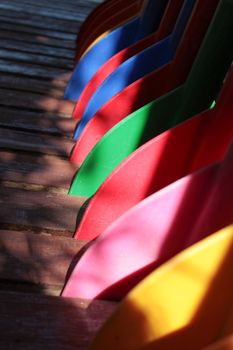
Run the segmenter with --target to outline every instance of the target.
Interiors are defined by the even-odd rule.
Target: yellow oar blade
[[[233,298],[233,280],[232,276],[233,256],[233,225],[216,233],[181,253],[151,274],[130,292],[114,314],[104,326],[97,336],[92,345],[91,350],[118,349],[122,350],[141,349],[146,350],[153,349],[166,350],[201,349],[216,340],[230,312]]]

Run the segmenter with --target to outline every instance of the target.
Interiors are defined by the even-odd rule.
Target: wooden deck
[[[77,168],[69,163],[68,156],[73,146],[72,135],[75,124],[70,117],[73,104],[62,99],[65,86],[72,70],[76,34],[82,22],[100,0],[39,0],[1,0],[0,5],[0,178],[1,183],[0,192],[0,349],[33,349],[86,349],[93,335],[115,307],[114,303],[97,301],[91,302],[80,300],[61,298],[59,295],[66,279],[70,264],[85,250],[86,242],[72,239],[78,212],[86,198],[68,196],[67,192],[72,178]]]

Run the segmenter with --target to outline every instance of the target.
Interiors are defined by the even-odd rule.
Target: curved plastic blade
[[[112,299],[121,299],[143,278],[156,268],[179,252],[215,231],[233,222],[233,158],[231,152],[222,163],[215,164],[175,182],[152,195],[130,210],[100,235],[84,254],[73,270],[72,274],[66,285],[63,295],[91,299],[95,298]],[[218,210],[223,206],[225,210]]]
[[[92,35],[94,40],[103,33],[103,31],[99,31],[99,24],[105,22],[107,17],[108,19],[113,14],[117,14],[122,11],[125,7],[125,0],[109,0],[100,4],[90,13],[86,19],[82,24],[77,36],[76,43],[76,52],[77,58],[81,56],[83,52],[81,49],[82,45],[90,45],[92,41],[88,38]],[[138,5],[137,9],[137,13],[140,11],[142,0],[129,0],[128,5],[136,4]],[[104,31],[111,29],[107,25],[104,29]]]
[[[148,196],[180,178],[207,165],[222,159],[233,137],[233,99],[232,101],[233,87],[232,70],[217,101],[215,108],[202,113],[173,128],[154,138],[139,148],[118,167],[113,172],[109,178],[105,181],[91,201],[87,210],[84,214],[81,222],[75,234],[75,238],[82,239],[93,239],[103,232],[109,225],[121,215]]]
[[[162,20],[161,21],[159,28],[156,32],[142,40],[121,51],[108,60],[96,73],[85,87],[76,104],[73,114],[73,118],[79,120],[82,116],[85,109],[92,95],[95,91],[108,76],[122,63],[142,50],[156,42],[164,38],[170,34],[174,26],[183,2],[185,0],[170,0],[168,4]]]
[[[192,350],[201,349],[221,337],[228,317],[232,310],[233,281],[232,276],[233,252],[233,227],[231,226],[216,233],[178,255],[149,276],[130,293],[98,333],[90,349],[95,350],[116,349],[129,350],[133,349],[162,350],[188,349]]]
[[[140,25],[141,18],[144,14],[151,17],[151,13],[149,13],[145,10],[143,14],[135,19],[116,29],[99,41],[96,45],[92,47],[76,66],[67,87],[64,97],[73,100],[77,100],[85,86],[99,68],[111,57],[116,53],[137,41],[143,31],[145,35],[149,35],[153,30],[147,33],[144,32]],[[152,20],[153,27],[157,28],[159,24],[167,2],[169,0],[149,0],[148,8],[150,6],[151,2],[155,9]]]
[[[76,55],[76,64],[88,52],[90,48],[94,45],[101,39],[109,33],[118,27],[125,25],[129,21],[139,15],[142,1],[132,1],[132,0],[128,3],[127,1],[127,6],[121,6],[118,11],[115,5],[113,9],[112,7],[107,11],[103,14],[103,18],[99,21],[97,17],[93,24],[94,26],[86,36],[83,40],[83,44],[79,44],[79,45]]]
[[[175,57],[171,64],[166,65],[160,69],[155,71],[144,78],[137,81],[125,89],[119,94],[104,105],[88,124],[76,144],[72,153],[71,160],[79,164],[81,164],[89,152],[103,135],[126,116],[144,105],[160,97],[184,82],[187,77],[204,37],[210,22],[216,9],[219,0],[206,0],[208,2],[198,1],[180,44]],[[189,45],[192,41],[192,46]]]
[[[222,1],[217,9],[217,13],[210,27],[186,82],[175,90],[143,107],[124,119],[108,132],[96,145],[85,160],[75,177],[70,190],[70,193],[75,195],[92,196],[111,172],[117,166],[136,149],[143,144],[157,135],[200,112],[208,108],[216,97],[220,89],[223,80],[228,70],[233,58],[233,23],[232,19],[233,13],[233,9],[232,4],[226,1]],[[219,42],[221,42],[221,55],[215,54],[219,46]]]
[[[169,36],[140,52],[124,62],[107,78],[92,96],[84,113],[75,131],[74,136],[75,140],[79,138],[84,128],[91,119],[104,104],[126,87],[139,79],[171,61],[175,55],[177,47],[184,32],[188,21],[191,15],[196,0],[185,0],[173,31]]]

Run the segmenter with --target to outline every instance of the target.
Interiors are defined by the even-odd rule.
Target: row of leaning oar
[[[62,296],[121,301],[119,307],[99,332],[91,345],[91,349],[165,349],[224,349],[232,344],[233,320],[233,280],[232,275],[233,253],[233,94],[233,0],[128,0],[106,0],[89,15],[78,35],[74,70],[65,93],[65,98],[77,101],[72,115],[78,121],[74,136],[76,142],[71,155],[71,161],[81,165],[74,177],[69,194],[89,197],[85,210],[74,235],[76,239],[91,241],[86,250],[74,267],[63,289]]]

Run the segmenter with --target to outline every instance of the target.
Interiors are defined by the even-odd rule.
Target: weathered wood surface
[[[79,28],[81,23],[84,16],[77,16],[76,20],[69,20],[61,19],[61,17],[57,18],[52,18],[45,15],[44,12],[42,15],[43,10],[38,12],[33,10],[23,10],[18,1],[19,6],[10,4],[6,1],[0,1],[0,18],[3,18],[4,21],[9,23],[16,22],[23,25],[34,27],[38,27],[57,31],[72,34],[75,36]],[[51,12],[56,12],[55,10]]]
[[[51,291],[55,294],[60,294],[65,282],[70,263],[76,259],[77,255],[83,252],[87,243],[84,241],[76,241],[70,238],[51,236],[47,234],[35,234],[31,232],[21,232],[0,230],[0,269],[1,273],[0,289],[4,289],[4,284],[8,283],[7,287],[11,284],[15,290],[19,283],[24,285],[24,291],[32,290],[35,292],[44,293]],[[1,283],[1,279],[5,282]]]
[[[68,160],[63,160],[53,156],[43,155],[36,155],[19,152],[0,151],[0,182],[12,182],[32,184],[47,188],[48,187],[63,189],[67,193],[71,183],[72,178],[77,169],[75,165],[70,163]]]
[[[8,129],[0,128],[0,150],[17,150],[38,153],[53,155],[56,155],[60,157],[68,158],[72,149],[74,142],[68,139],[40,134],[34,134]]]
[[[82,23],[89,11],[84,6],[81,11],[77,11],[78,5],[75,12],[75,6],[72,7],[74,12],[61,10],[59,8],[55,9],[48,6],[35,6],[35,4],[31,2],[26,3],[19,1],[8,0],[7,2],[0,2],[0,10],[17,12],[24,13],[22,14],[33,16],[42,16],[46,19],[48,17],[50,21],[56,19],[60,20],[64,23],[64,20],[71,22],[71,26],[77,22],[81,22]]]
[[[6,39],[13,40],[21,43],[21,49],[24,49],[24,44],[29,43],[40,45],[47,46],[51,48],[55,47],[58,48],[58,54],[64,49],[66,49],[66,55],[68,55],[68,52],[74,52],[75,46],[75,42],[70,40],[62,40],[59,36],[59,39],[49,37],[45,36],[43,30],[37,29],[37,33],[34,33],[34,28],[28,27],[25,31],[25,27],[14,25],[10,25],[9,24],[7,28],[7,23],[0,23],[0,39]],[[42,33],[43,35],[38,35]]]
[[[29,56],[33,62],[35,59],[35,54],[42,56],[46,59],[46,55],[51,59],[53,56],[54,61],[45,61],[46,66],[52,63],[58,65],[55,60],[55,58],[60,59],[60,65],[69,67],[72,64],[73,67],[74,50],[51,46],[47,44],[43,44],[43,42],[39,43],[38,44],[34,38],[34,42],[28,43],[23,41],[21,37],[21,41],[17,40],[17,34],[16,37],[16,41],[14,35],[9,38],[4,38],[3,35],[0,35],[1,41],[1,50],[2,48],[4,53],[7,49],[11,53],[12,50],[15,55],[14,57],[12,53],[12,57],[20,60],[22,56],[17,56],[19,53],[26,52],[30,54],[34,54],[34,55]],[[41,63],[40,61],[37,62]]]
[[[113,303],[98,301],[93,302],[59,297],[71,265],[79,258],[87,246],[85,241],[75,241],[72,237],[75,228],[78,213],[86,198],[70,196],[66,194],[77,167],[67,160],[74,144],[72,137],[76,122],[70,119],[74,104],[63,100],[64,89],[71,73],[73,62],[76,34],[82,21],[96,4],[96,0],[37,0],[2,0],[0,6],[0,182],[0,347],[7,350],[68,349],[87,349],[92,337],[117,306]],[[53,297],[44,294],[58,295]]]
[[[43,96],[44,95],[48,97],[51,96],[58,99],[62,99],[64,94],[64,89],[66,82],[61,80],[55,79],[52,81],[43,80],[36,77],[27,77],[8,73],[4,73],[4,72],[0,74],[0,88],[27,92],[38,93]],[[38,98],[42,98],[39,95]],[[3,98],[3,104],[5,102]],[[73,118],[68,118],[71,120]],[[4,95],[4,90],[3,93]]]
[[[45,9],[54,9],[57,11],[61,12],[62,9],[62,13],[65,12],[72,13],[75,17],[75,12],[77,12],[77,8],[84,14],[86,14],[90,12],[90,10],[95,8],[96,7],[96,3],[99,3],[99,1],[86,0],[70,1],[67,0],[64,2],[53,0],[48,1],[46,0],[41,0],[37,2],[30,0],[21,0],[20,3],[25,5],[30,4],[28,5],[38,7],[42,7]],[[8,3],[13,3],[17,2],[17,0],[8,0]]]
[[[42,66],[38,64],[22,62],[15,61],[7,59],[0,59],[0,72],[13,74],[20,74],[24,76],[35,77],[39,77],[40,79],[44,79],[50,81],[53,79],[67,81],[70,75],[71,74],[66,74],[70,71],[66,68],[58,68]]]
[[[56,17],[54,18],[68,19],[76,20],[77,16],[81,16],[85,18],[90,11],[90,9],[95,7],[95,3],[88,1],[80,1],[72,3],[66,2],[64,3],[53,1],[40,0],[39,2],[28,0],[21,0],[20,3],[16,0],[8,0],[7,5],[13,5],[15,10],[19,6],[25,11],[26,10],[40,11],[44,12],[42,14],[51,18]],[[77,15],[77,9],[79,9],[79,13]]]
[[[63,117],[59,116],[55,113],[54,114],[46,112],[32,111],[25,109],[20,109],[15,108],[0,106],[1,113],[0,122],[0,127],[10,128],[17,129],[21,131],[40,132],[44,134],[61,136],[65,136],[71,139],[77,122],[70,118]],[[0,83],[1,81],[1,75],[0,77]]]
[[[27,190],[15,188],[2,187],[0,190],[0,227],[5,227],[12,226],[23,230],[26,226],[26,228],[40,232],[46,230],[52,234],[57,235],[72,236],[75,229],[77,213],[84,201],[84,197],[69,196],[64,194],[56,193],[48,191],[43,191]]]
[[[67,159],[74,144],[71,138],[75,125],[74,121],[64,117],[70,117],[74,104],[62,99],[66,83],[70,75],[73,59],[76,34],[81,21],[96,4],[94,1],[75,1],[69,0],[65,2],[43,0],[36,3],[31,0],[24,0],[20,2],[13,0],[0,2],[0,36],[1,40],[0,61],[0,145],[1,217],[0,221],[3,227],[12,226],[18,229],[31,228],[38,232],[45,230],[50,232],[54,231],[58,234],[70,234],[74,230],[78,209],[85,199],[72,197],[65,195],[76,169],[73,165],[69,164]]]
[[[74,107],[74,103],[70,101],[64,101],[60,99],[49,96],[45,96],[37,93],[27,92],[27,93],[20,91],[5,89],[0,89],[0,105],[5,106],[21,108],[32,110],[44,111],[57,114],[57,116],[61,115],[61,116],[65,115],[70,117]]]
[[[0,29],[3,30],[10,30],[18,33],[19,34],[24,33],[30,33],[30,34],[35,36],[35,41],[39,42],[43,41],[44,42],[51,39],[56,39],[61,41],[61,47],[63,47],[63,44],[65,40],[67,43],[73,45],[70,47],[74,47],[75,40],[76,36],[75,33],[69,33],[61,31],[60,26],[56,27],[60,29],[58,32],[55,27],[54,31],[51,25],[50,26],[46,28],[38,26],[33,26],[33,22],[29,22],[29,25],[22,20],[9,17],[7,19],[3,14],[2,16],[0,11]]]
[[[90,303],[81,299],[62,298],[53,296],[44,296],[33,294],[10,292],[1,291],[0,294],[0,310],[1,348],[9,350],[49,350],[53,349],[60,350],[86,350],[96,332],[115,309],[117,304],[105,301],[94,301]]]
[[[5,49],[0,49],[0,58],[3,59],[11,60],[15,61],[33,63],[37,64],[41,64],[43,66],[58,68],[66,66],[68,68],[72,69],[73,65],[72,61],[67,59],[62,58],[43,55],[42,56],[40,50],[38,49],[40,52],[36,53],[35,54],[35,50],[33,50],[34,53],[23,52],[18,50],[17,52],[13,50]]]

